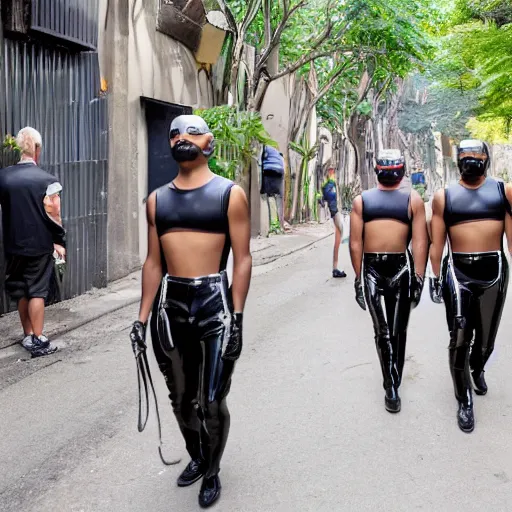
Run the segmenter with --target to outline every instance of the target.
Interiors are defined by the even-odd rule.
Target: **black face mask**
[[[195,144],[191,142],[183,140],[179,140],[171,149],[171,153],[176,162],[188,162],[195,161],[199,156],[202,152],[201,148]]]
[[[379,183],[385,186],[392,186],[398,184],[403,178],[405,171],[404,169],[396,170],[397,169],[391,170],[386,170],[382,169],[377,171],[377,179]]]
[[[465,158],[460,161],[459,165],[461,176],[463,180],[469,182],[473,182],[477,181],[485,174],[486,168],[486,163],[485,161],[473,158]]]

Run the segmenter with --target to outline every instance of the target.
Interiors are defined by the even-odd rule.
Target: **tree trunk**
[[[404,87],[404,82],[401,78],[396,80],[397,90],[390,98],[386,111],[386,116],[388,127],[388,144],[390,148],[399,148],[399,144],[398,109],[400,105],[402,94]]]
[[[232,64],[231,78],[230,83],[230,89],[234,102],[237,103],[238,101],[238,84],[239,72],[244,46],[244,41],[245,33],[239,33],[236,40],[235,46],[233,51]]]
[[[369,185],[369,179],[366,167],[366,130],[367,120],[366,116],[362,116],[355,112],[351,117],[349,122],[348,137],[355,151],[355,175],[359,175],[363,190],[367,190]]]
[[[288,136],[288,148],[291,141],[300,144],[304,136],[309,118],[310,110],[310,100],[308,92],[304,86],[304,80],[297,80],[290,101],[291,105],[290,112],[290,124]],[[300,166],[294,177],[292,171],[294,159],[289,149],[287,149],[289,156],[289,166],[291,177],[291,191],[292,195],[290,212],[288,217],[290,222],[296,220],[299,197],[301,186],[301,180],[302,170]]]
[[[302,177],[302,166],[299,166],[298,170],[295,174],[291,173],[292,198],[291,210],[289,216],[289,220],[291,224],[296,218],[299,194]],[[292,159],[289,157],[290,164]]]

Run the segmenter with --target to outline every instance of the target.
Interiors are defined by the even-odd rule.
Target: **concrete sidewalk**
[[[104,289],[94,289],[83,295],[46,308],[45,333],[51,340],[79,328],[105,315],[140,301],[140,282],[141,272],[139,270],[122,279],[114,282]],[[261,237],[251,239],[251,249],[253,257],[253,265],[257,267],[268,264],[278,259],[306,248],[333,233],[332,223],[319,224],[315,223],[310,223],[291,228],[291,232],[283,235],[275,235],[267,238]],[[0,317],[0,364],[21,358],[26,359],[30,355],[18,344],[22,336],[19,320],[17,313],[11,313]]]

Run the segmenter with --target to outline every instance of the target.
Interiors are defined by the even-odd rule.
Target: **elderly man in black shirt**
[[[21,344],[35,357],[45,356],[57,350],[43,334],[45,300],[48,296],[54,261],[53,255],[55,250],[61,258],[65,258],[65,234],[60,215],[60,193],[62,187],[56,178],[38,167],[42,144],[41,135],[32,128],[22,128],[17,137],[17,143],[21,150],[21,159],[19,163],[0,171],[0,204],[2,212],[4,247],[7,261],[5,287],[11,298],[17,301],[20,318],[24,331],[24,338]]]

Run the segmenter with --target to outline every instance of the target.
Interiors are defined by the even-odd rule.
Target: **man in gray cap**
[[[134,323],[131,335],[134,351],[144,351],[147,321],[151,311],[151,337],[156,358],[167,383],[174,412],[191,458],[190,462],[178,479],[178,486],[186,487],[203,478],[198,502],[203,508],[212,505],[220,495],[219,465],[228,436],[230,417],[226,402],[234,367],[242,348],[242,317],[251,277],[252,259],[250,252],[250,221],[248,203],[245,192],[231,181],[212,173],[208,166],[208,159],[214,151],[214,138],[204,120],[200,116],[185,115],[174,119],[170,129],[170,143],[172,155],[180,167],[175,180],[151,193],[147,203],[147,217],[149,232],[148,253],[142,274],[142,296],[138,321]],[[234,262],[232,286],[227,283],[226,264],[231,248]]]

